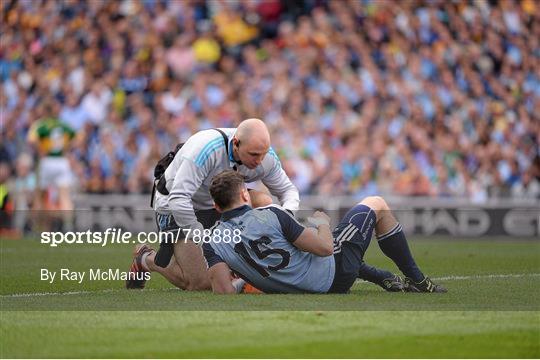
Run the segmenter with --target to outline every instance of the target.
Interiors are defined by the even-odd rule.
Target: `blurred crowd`
[[[76,178],[78,191],[101,193],[138,193],[151,191],[152,168],[160,157],[198,130],[216,127],[233,127],[245,118],[260,117],[269,125],[273,145],[286,171],[303,194],[458,196],[481,202],[491,197],[540,197],[540,4],[534,0],[510,1],[459,1],[315,0],[293,1],[265,0],[179,0],[65,1],[2,1],[0,60],[1,160],[2,182],[11,177],[19,188],[35,188],[36,150],[27,142],[29,127],[43,117],[56,117],[73,129],[76,135],[66,153]]]

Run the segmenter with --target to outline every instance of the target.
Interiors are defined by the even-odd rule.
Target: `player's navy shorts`
[[[328,292],[331,293],[345,293],[349,291],[358,276],[364,255],[369,245],[376,223],[376,215],[374,211],[366,205],[359,204],[349,210],[333,232],[334,242],[334,256],[336,267],[334,279],[331,287]]]

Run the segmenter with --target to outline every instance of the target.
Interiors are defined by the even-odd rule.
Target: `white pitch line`
[[[88,294],[105,293],[110,293],[127,291],[124,289],[101,289],[103,290],[87,291],[82,291],[60,292],[54,292],[32,293],[24,293],[14,294],[0,295],[0,298],[17,298],[30,297],[51,296],[55,296],[78,295]],[[164,289],[145,289],[144,292],[154,291],[169,290],[174,290],[178,288],[166,288]]]
[[[104,290],[88,291],[82,291],[60,292],[26,293],[14,294],[0,295],[0,298],[19,298],[28,297],[51,296],[56,296],[77,295],[88,294],[105,293],[122,292],[126,289],[102,289]],[[453,276],[433,278],[431,280],[440,281],[448,281],[463,280],[482,279],[505,278],[539,277],[540,273],[533,273],[529,274],[493,274],[483,275],[461,276]],[[174,290],[178,288],[166,288],[164,289],[145,289],[144,292],[153,291],[170,290]],[[366,282],[362,280],[357,280],[357,282]]]
[[[440,281],[459,280],[480,279],[503,278],[512,278],[531,277],[535,277],[540,276],[540,273],[533,273],[529,274],[498,274],[484,275],[462,276],[453,276],[433,278],[432,280]]]
[[[105,290],[87,291],[82,291],[60,292],[53,292],[31,293],[24,293],[4,295],[0,295],[0,297],[4,298],[11,297],[30,297],[49,296],[53,296],[76,295],[96,293],[106,293],[111,292],[120,291],[120,289],[103,289]]]

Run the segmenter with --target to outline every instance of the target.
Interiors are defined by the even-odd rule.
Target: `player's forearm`
[[[327,255],[327,256],[332,254],[333,252],[333,236],[330,227],[331,226],[326,224],[322,224],[318,226],[317,231],[318,235],[321,240],[321,245],[322,250],[321,251]]]
[[[316,231],[314,228],[306,228],[300,236],[294,243],[295,246],[302,250],[313,254],[322,257],[329,256],[333,254],[333,241],[331,233],[328,225],[319,225]]]

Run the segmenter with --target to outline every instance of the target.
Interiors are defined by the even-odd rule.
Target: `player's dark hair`
[[[231,170],[226,170],[215,176],[212,180],[209,191],[215,203],[222,209],[227,209],[236,201],[244,185],[244,180],[242,175],[235,171]]]

